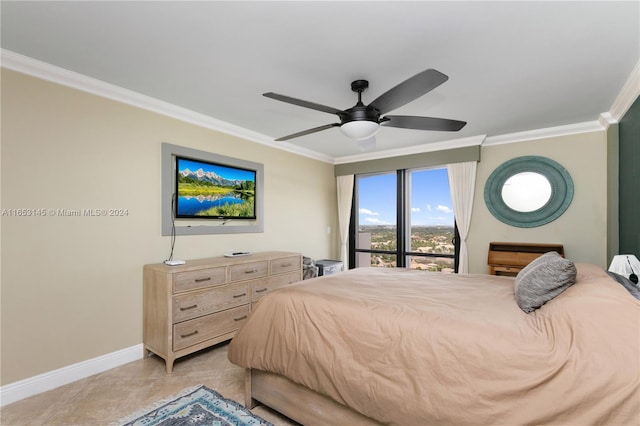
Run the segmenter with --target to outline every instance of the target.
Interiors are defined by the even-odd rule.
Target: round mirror
[[[509,177],[505,182],[502,188],[501,196],[507,206],[518,212],[529,212],[537,210],[543,207],[549,200],[552,194],[552,189],[549,180],[543,175],[539,173],[529,172],[522,172]]]
[[[572,201],[573,193],[573,183],[569,174],[561,165],[554,161],[544,157],[532,156],[525,156],[510,160],[497,167],[489,177],[485,186],[484,198],[488,209],[499,220],[510,225],[520,227],[534,227],[543,225],[554,220],[564,213]]]

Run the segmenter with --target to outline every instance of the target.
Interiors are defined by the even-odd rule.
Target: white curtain
[[[348,268],[348,258],[347,245],[349,234],[349,224],[351,212],[352,198],[354,182],[354,175],[337,176],[337,196],[338,218],[341,247],[341,257],[345,270]]]
[[[468,261],[467,238],[472,215],[472,211],[476,176],[477,162],[474,161],[470,162],[456,163],[447,165],[448,174],[450,186],[450,192],[453,205],[454,213],[460,236],[459,261],[458,273],[468,273]]]

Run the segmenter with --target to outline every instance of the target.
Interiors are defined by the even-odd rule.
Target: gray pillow
[[[515,281],[515,296],[517,304],[524,312],[529,313],[556,297],[569,287],[575,283],[577,271],[573,262],[562,257],[557,252],[548,252],[533,261],[519,272]]]

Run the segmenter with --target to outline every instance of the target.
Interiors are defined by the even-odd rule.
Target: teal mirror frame
[[[572,202],[574,191],[574,186],[570,175],[566,169],[558,163],[546,157],[534,156],[523,156],[507,161],[496,168],[486,182],[484,192],[485,203],[492,215],[502,222],[512,226],[526,228],[538,227],[553,221],[562,215]],[[551,186],[551,196],[545,205],[536,210],[528,212],[520,212],[509,207],[502,198],[502,189],[505,183],[510,177],[523,172],[539,173],[547,178]]]

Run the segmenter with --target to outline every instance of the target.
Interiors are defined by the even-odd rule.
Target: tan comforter
[[[406,270],[373,268],[359,269],[306,281],[274,291],[262,300],[229,346],[229,358],[234,364],[281,374],[383,423],[402,425],[503,425],[544,424],[571,425],[606,424],[615,425],[640,424],[640,303],[600,268],[587,264],[578,264],[578,279],[576,284],[535,312],[525,315],[514,301],[513,278],[482,275],[448,275]]]

